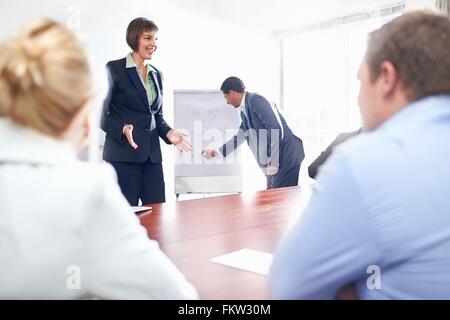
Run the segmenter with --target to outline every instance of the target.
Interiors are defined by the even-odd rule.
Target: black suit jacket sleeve
[[[115,90],[114,85],[116,76],[112,68],[108,62],[106,67],[109,85],[109,90],[106,98],[104,101],[101,118],[101,129],[108,135],[118,142],[123,143],[125,142],[123,134],[123,127],[125,124],[117,118],[111,113],[111,104],[113,103],[114,99],[113,100]]]
[[[163,116],[162,106],[157,113],[155,115],[156,127],[158,131],[159,136],[168,144],[171,144],[166,135],[172,129],[166,122]],[[163,98],[163,76],[161,71],[157,70],[157,77],[158,85],[160,89],[159,91],[161,96],[161,101]]]

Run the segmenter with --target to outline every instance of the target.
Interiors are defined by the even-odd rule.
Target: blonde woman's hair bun
[[[28,26],[21,31],[2,47],[2,57],[0,67],[3,75],[12,87],[26,91],[35,86],[38,87],[43,87],[43,77],[41,71],[42,56],[45,50],[52,49],[42,45],[37,45],[33,39],[43,32],[53,27],[57,26],[57,23],[51,20],[42,18],[38,18],[33,20]]]
[[[31,21],[14,36],[0,46],[0,116],[8,116],[17,123],[32,127],[45,133],[57,136],[62,134],[78,110],[92,94],[92,79],[89,64],[83,46],[73,33],[61,24],[47,18],[38,18]]]

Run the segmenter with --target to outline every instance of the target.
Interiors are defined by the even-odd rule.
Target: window
[[[282,55],[282,75],[283,85],[282,92],[284,112],[293,131],[303,140],[306,156],[304,163],[301,167],[306,168],[329,144],[339,133],[359,129],[361,123],[357,101],[359,89],[359,82],[357,78],[357,72],[365,51],[368,34],[400,13],[392,14],[392,9],[389,15],[382,17],[379,10],[378,17],[367,18],[351,23],[341,23],[325,28],[309,28],[311,31],[288,35],[281,37],[283,50]],[[302,177],[308,170],[302,169]],[[330,22],[331,26],[337,19]]]

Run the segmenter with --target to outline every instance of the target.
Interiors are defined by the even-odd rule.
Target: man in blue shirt
[[[448,193],[450,182],[450,48],[450,22],[448,17],[429,12],[416,11],[405,14],[370,34],[367,50],[358,75],[361,84],[359,102],[365,132],[336,148],[331,157],[320,171],[311,201],[300,220],[282,239],[276,251],[269,278],[271,297],[277,299],[334,299],[345,288],[352,288],[358,297],[365,299],[450,299],[450,197]]]

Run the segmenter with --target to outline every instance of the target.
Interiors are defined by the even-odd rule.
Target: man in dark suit
[[[266,176],[268,189],[294,186],[298,185],[299,172],[301,163],[305,156],[301,139],[295,136],[287,124],[285,119],[280,113],[276,105],[257,93],[247,92],[243,83],[238,77],[229,77],[223,82],[221,89],[228,104],[240,110],[242,122],[237,133],[230,140],[217,150],[203,150],[202,155],[206,158],[210,158],[222,155],[225,157],[231,153],[246,140],[258,164]]]

